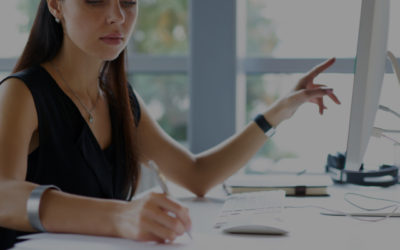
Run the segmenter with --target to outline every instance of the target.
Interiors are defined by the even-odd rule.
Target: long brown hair
[[[133,114],[139,111],[135,109],[135,105],[131,105],[128,90],[128,82],[126,72],[126,48],[115,60],[105,62],[103,68],[99,77],[102,88],[106,94],[113,112],[112,118],[112,133],[113,139],[117,144],[117,151],[123,151],[124,155],[125,175],[123,191],[125,196],[129,195],[128,199],[132,198],[138,184],[138,180],[140,172],[136,151],[135,135],[132,130],[135,125]],[[27,43],[22,54],[13,70],[14,73],[33,66],[38,65],[51,60],[59,53],[63,42],[63,31],[62,26],[55,21],[48,8],[46,0],[41,0]],[[124,166],[115,166],[119,168]]]

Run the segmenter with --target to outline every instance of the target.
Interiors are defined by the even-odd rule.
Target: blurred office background
[[[330,57],[337,57],[337,63],[327,72],[315,80],[334,88],[343,105],[337,106],[330,99],[325,99],[328,110],[321,117],[315,105],[305,104],[291,120],[285,122],[278,128],[277,133],[242,170],[247,173],[263,173],[274,163],[290,162],[292,158],[307,164],[300,166],[311,172],[322,172],[327,154],[345,150],[352,90],[355,57],[361,4],[361,0],[303,0],[299,1],[275,0],[140,0],[140,11],[137,26],[128,48],[130,81],[139,94],[143,97],[151,113],[168,134],[195,153],[215,144],[244,127],[257,113],[265,111],[270,104],[288,92],[302,75],[313,66]],[[9,74],[26,41],[39,0],[0,0],[0,79]],[[381,103],[400,112],[400,87],[393,73],[385,74]],[[393,144],[385,139],[373,140],[368,148],[366,160],[373,162],[391,162],[393,158]],[[400,56],[400,33],[397,28],[400,20],[395,11],[400,9],[400,2],[392,0],[389,40],[388,48],[398,57]],[[400,120],[378,110],[376,125],[386,128],[400,128]]]

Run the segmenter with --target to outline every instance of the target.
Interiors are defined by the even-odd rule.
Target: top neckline
[[[55,88],[59,93],[73,108],[80,118],[81,122],[85,123],[84,124],[84,128],[88,130],[90,136],[95,143],[99,150],[103,151],[101,152],[106,152],[111,150],[113,142],[113,138],[111,139],[111,143],[104,148],[105,149],[102,148],[89,125],[82,115],[82,114],[76,105],[72,100],[61,88],[57,83],[50,73],[41,65],[38,65],[39,69],[43,71],[51,81],[50,81]],[[36,151],[35,149],[32,153]]]

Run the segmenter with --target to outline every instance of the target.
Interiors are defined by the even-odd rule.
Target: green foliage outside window
[[[25,13],[27,17],[27,21],[26,24],[22,25],[20,28],[20,32],[25,33],[25,32],[29,32],[31,27],[32,27],[33,23],[40,0],[19,0],[17,7],[21,12]]]
[[[134,36],[131,45],[131,49],[135,52],[149,54],[187,54],[188,50],[188,0],[141,0],[139,6],[139,12],[137,24],[135,28]]]
[[[274,102],[282,96],[278,88],[271,90],[275,88],[268,88],[275,86],[280,83],[273,82],[269,79],[263,75],[252,75],[247,77],[246,110],[246,119],[250,122],[254,117],[254,111],[262,112],[266,110],[268,106]],[[278,147],[275,142],[273,138],[266,142],[264,146],[263,146],[256,155],[266,157],[274,161],[277,161],[284,158],[294,158],[298,156],[293,153],[285,150]],[[280,77],[285,78],[285,74]]]
[[[177,74],[163,75],[135,74],[129,77],[134,89],[135,89],[145,101],[147,107],[153,116],[164,130],[176,140],[184,144],[187,140],[187,128],[189,105],[189,84],[188,84],[186,75],[175,75]]]

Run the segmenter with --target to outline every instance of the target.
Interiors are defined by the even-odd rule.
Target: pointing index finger
[[[318,65],[311,70],[309,74],[309,77],[314,78],[320,74],[322,72],[328,68],[335,62],[336,58],[332,58]]]
[[[337,104],[341,104],[340,100],[339,100],[335,94],[331,93],[327,95]]]

